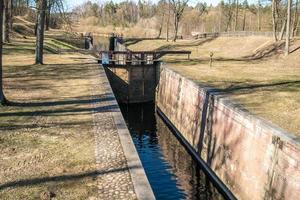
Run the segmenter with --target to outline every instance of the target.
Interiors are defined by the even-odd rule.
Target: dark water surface
[[[204,200],[219,199],[223,199],[221,196],[212,185],[197,164],[169,129],[155,112],[154,105],[153,103],[144,104],[120,105],[124,117],[126,121],[142,163],[151,186],[157,199],[161,199],[165,200],[172,199],[199,199]]]

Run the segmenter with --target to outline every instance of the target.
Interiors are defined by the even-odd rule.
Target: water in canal
[[[165,200],[172,199],[199,199],[203,200],[222,199],[221,195],[216,190],[202,171],[186,150],[160,118],[159,116],[155,114],[154,104],[151,103],[143,104],[120,105],[124,117],[126,121],[146,173],[156,198]]]
[[[191,199],[210,200],[215,200],[223,199],[222,197],[213,186],[197,164],[169,129],[155,112],[155,108],[153,103],[146,103],[142,104],[129,104],[131,105],[120,104],[121,110],[131,134],[132,138],[141,160],[147,176],[156,198],[159,200]],[[97,51],[102,50],[108,50],[108,38],[102,37],[94,37],[95,44],[94,47]]]

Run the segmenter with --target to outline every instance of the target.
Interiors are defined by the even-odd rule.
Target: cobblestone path
[[[118,105],[112,104],[114,98],[113,94],[109,93],[109,84],[102,69],[96,69],[100,66],[91,66],[92,70],[95,71],[95,75],[91,79],[93,87],[91,89],[91,95],[100,101],[93,102],[94,114],[93,112],[94,120],[94,129],[96,150],[95,150],[98,174],[99,174],[97,178],[99,191],[99,199],[124,199],[128,200],[132,199],[136,199],[136,197],[127,164],[116,127],[113,118],[112,113]]]

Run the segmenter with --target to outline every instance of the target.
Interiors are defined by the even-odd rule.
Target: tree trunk
[[[281,29],[281,30],[279,38],[279,40],[282,40],[283,38],[284,33],[286,29],[286,20],[285,18]]]
[[[0,44],[0,105],[5,105],[6,103],[6,99],[4,95],[3,88],[3,79],[2,62],[2,49],[3,43],[2,39],[3,35],[3,17],[4,11],[3,13],[4,7],[3,0],[0,0],[0,39],[1,37]]]
[[[226,25],[225,32],[227,32],[229,28],[230,24],[231,26],[232,14],[232,4],[230,0],[229,0],[229,4],[228,2],[229,6],[228,17]]]
[[[294,18],[293,21],[293,30],[292,35],[294,38],[296,30],[298,27],[299,22],[298,15],[298,0],[296,0],[295,7],[294,17],[292,18]]]
[[[300,21],[298,18],[297,23],[294,30],[294,36],[297,36],[298,32],[298,29]]]
[[[258,0],[258,13],[257,11],[258,15],[258,31],[261,31],[261,23],[260,10],[260,0]]]
[[[43,55],[44,37],[44,32],[45,16],[45,12],[47,4],[47,1],[45,0],[40,0],[39,2],[39,6],[38,21],[37,28],[36,45],[36,58],[35,63],[38,64],[43,64]]]
[[[53,2],[49,1],[48,2],[46,13],[46,23],[45,21],[46,25],[45,23],[46,28],[44,29],[49,30],[50,25],[51,15],[52,3]],[[131,16],[133,16],[132,14]]]
[[[6,37],[5,39],[6,31],[5,33],[6,29],[5,27],[6,21],[6,15],[5,10],[6,12],[5,5],[5,0],[1,0],[0,1],[2,1],[2,10],[1,8],[2,16],[1,24],[2,28],[1,32],[2,34],[1,39],[4,44]]]
[[[37,31],[38,25],[39,15],[40,11],[37,10],[36,15],[36,17],[34,29],[34,35],[37,36]]]
[[[221,32],[222,28],[222,6],[223,5],[219,4],[219,32]]]
[[[159,32],[157,38],[160,38],[161,37],[162,29],[164,24],[165,14],[163,9],[162,13],[163,11],[162,15],[162,19],[160,23]]]
[[[168,5],[168,16],[167,20],[166,35],[166,40],[168,43],[169,39],[169,30],[170,16],[170,10],[171,12],[170,3],[171,3],[170,0],[169,0]]]
[[[10,12],[9,10],[10,15],[9,18],[9,30],[11,34],[13,30],[13,0],[10,0],[10,7],[9,8]]]
[[[236,4],[235,17],[234,31],[237,31],[238,19],[239,4],[239,2],[240,1],[236,0]]]
[[[163,26],[164,18],[164,16],[162,20],[160,23],[161,23],[159,29],[159,31],[157,36],[158,40],[161,36]]]
[[[246,21],[246,8],[244,8],[243,19],[243,21],[242,30],[245,31]]]
[[[48,31],[49,30],[50,22],[50,12],[47,10],[46,16],[44,17],[46,17],[45,22],[45,30]]]
[[[5,15],[4,20],[5,18],[4,23],[4,42],[8,42],[9,44],[10,40],[10,17],[9,6],[10,8],[9,4],[10,0],[3,0],[4,2],[5,11],[4,12]]]
[[[272,15],[273,31],[273,36],[275,41],[276,41],[278,40],[277,35],[277,26],[276,13],[277,5],[276,0],[272,0]]]
[[[287,17],[286,32],[286,37],[285,52],[286,57],[289,53],[290,41],[290,31],[291,15],[291,8],[292,0],[288,0],[287,11]]]
[[[179,21],[175,13],[174,22],[174,35],[173,42],[176,42],[177,38],[178,30],[178,25]]]

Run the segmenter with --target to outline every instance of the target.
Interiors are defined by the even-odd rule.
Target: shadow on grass
[[[54,122],[49,123],[45,123],[41,124],[29,122],[27,125],[26,122],[25,122],[21,124],[10,124],[12,123],[2,124],[0,126],[0,131],[7,131],[22,130],[27,129],[25,130],[32,129],[39,129],[44,128],[42,129],[51,128],[56,128],[65,129],[76,128],[81,127],[82,130],[82,126],[89,127],[95,126],[94,125],[93,121],[85,120],[79,120],[81,121],[68,122],[64,122],[52,123]],[[3,134],[5,134],[5,132],[0,133]]]
[[[163,38],[126,38],[124,41],[124,45],[126,45],[128,47],[132,45],[137,44],[139,42],[147,40],[166,40]]]
[[[91,99],[75,99],[71,100],[55,101],[37,102],[10,102],[11,107],[12,106],[25,107],[35,107],[52,106],[68,105],[77,104],[86,104],[97,103],[107,101],[111,101],[115,99],[112,97],[101,97],[103,98]]]
[[[35,50],[34,49],[29,47],[29,48],[24,47],[20,48],[12,47],[14,48],[4,48],[3,51],[3,55],[18,54],[34,54],[35,52]]]
[[[167,50],[176,48],[180,48],[195,47],[200,46],[204,44],[212,41],[216,39],[218,37],[211,37],[213,38],[208,38],[204,40],[195,40],[194,42],[187,44],[170,44],[164,45],[154,50],[158,51]]]
[[[45,110],[23,111],[17,112],[10,112],[0,113],[0,118],[3,117],[22,116],[60,116],[58,115],[66,116],[82,114],[91,113],[98,113],[103,112],[101,113],[110,112],[116,112],[118,108],[118,105],[116,104],[111,104],[113,105],[104,106],[93,108],[75,108],[69,109],[61,108],[63,109]]]
[[[249,91],[261,88],[271,88],[275,90],[278,90],[280,86],[285,86],[285,89],[283,90],[287,91],[286,87],[290,87],[294,86],[298,88],[299,87],[298,84],[300,84],[300,80],[297,80],[293,81],[285,81],[272,83],[260,84],[246,84],[239,86],[230,86],[224,89],[220,89],[216,91],[220,94],[230,94],[239,91],[245,91],[247,94],[247,91]]]
[[[65,175],[48,177],[35,178],[31,179],[27,179],[16,181],[10,182],[0,185],[0,190],[3,190],[7,188],[26,187],[35,185],[42,184],[49,182],[57,182],[70,181],[74,181],[85,178],[90,177],[94,177],[112,173],[115,173],[127,171],[130,169],[135,169],[140,168],[137,166],[132,166],[128,167],[99,171],[93,171],[84,173],[76,174]]]

